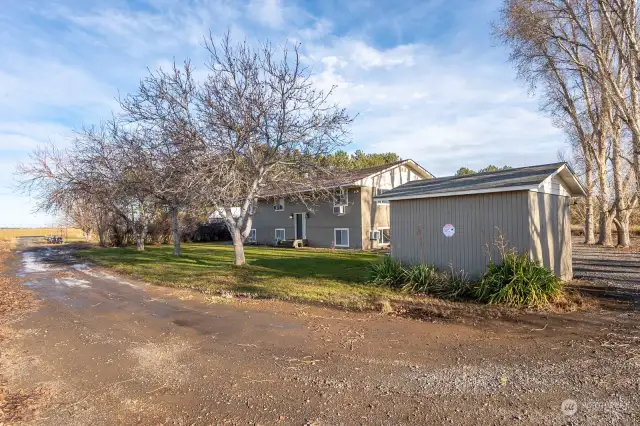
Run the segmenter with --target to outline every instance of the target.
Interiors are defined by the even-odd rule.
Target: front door
[[[306,237],[306,218],[304,213],[295,213],[295,238],[298,239],[305,239]]]

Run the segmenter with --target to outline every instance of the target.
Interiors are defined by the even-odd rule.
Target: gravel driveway
[[[604,295],[632,300],[637,304],[640,300],[640,252],[633,249],[624,249],[606,248],[598,246],[588,246],[582,243],[576,238],[573,242],[574,252],[573,257],[574,279],[590,281],[589,289],[596,293],[600,292]],[[640,245],[640,239],[635,239],[634,244],[636,248]]]
[[[43,300],[41,308],[13,321],[9,340],[0,342],[0,374],[11,388],[28,392],[38,389],[43,398],[25,422],[40,425],[111,425],[115,424],[170,425],[258,424],[315,425],[519,424],[527,425],[586,424],[640,424],[640,326],[638,313],[625,304],[560,315],[522,314],[515,317],[475,318],[445,322],[436,317],[421,321],[373,313],[357,313],[279,302],[212,298],[196,293],[146,285],[76,262],[69,247],[25,249],[14,262],[14,272]]]

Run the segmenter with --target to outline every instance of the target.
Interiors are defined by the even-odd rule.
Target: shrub
[[[419,264],[413,266],[407,270],[406,277],[407,281],[402,288],[404,292],[415,293],[429,293],[432,288],[438,285],[441,281],[446,280],[446,277],[438,270],[433,266]]]
[[[548,269],[533,260],[526,254],[520,255],[512,250],[502,251],[502,264],[490,262],[488,269],[473,289],[473,296],[479,300],[490,304],[501,303],[513,306],[539,307],[547,304],[562,293],[563,283]]]
[[[407,281],[407,272],[400,262],[394,260],[389,256],[385,256],[381,262],[375,263],[371,266],[370,281],[371,282],[378,285],[384,285],[396,288],[400,287]]]
[[[464,272],[456,272],[452,270],[450,273],[440,272],[442,278],[440,281],[436,281],[434,286],[430,289],[429,293],[437,297],[444,299],[461,299],[469,297],[472,290],[472,284]]]

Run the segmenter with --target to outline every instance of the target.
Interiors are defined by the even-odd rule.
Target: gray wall
[[[521,253],[530,253],[531,257],[540,262],[564,280],[572,279],[572,261],[569,207],[570,197],[534,192],[522,191],[452,197],[391,201],[392,256],[406,264],[425,263],[443,269],[463,270],[475,279],[486,270],[490,255],[496,262],[500,259],[498,249],[493,245],[501,232],[510,247],[515,248]],[[446,224],[454,224],[456,234],[450,238],[443,235],[442,228]],[[422,225],[422,243],[418,230]]]
[[[569,206],[570,202],[570,197],[534,192],[529,192],[529,205],[530,213],[529,224],[532,237],[531,242],[531,254],[532,258],[539,261],[563,280],[570,280],[572,276],[572,252],[570,218]]]
[[[312,207],[313,211],[307,221],[307,237],[310,247],[330,247],[332,243],[334,228],[349,228],[350,248],[362,248],[362,227],[361,220],[362,214],[361,193],[360,188],[348,188],[348,204],[345,215],[340,216],[333,214],[333,201],[318,202]],[[261,201],[254,216],[252,227],[256,229],[256,237],[259,244],[273,244],[276,228],[284,228],[287,239],[294,239],[294,221],[289,217],[293,213],[307,212],[304,204],[286,199],[284,211],[273,211],[273,201]]]
[[[457,271],[463,270],[473,279],[484,272],[489,261],[487,250],[494,259],[499,260],[499,254],[494,244],[501,231],[511,247],[515,247],[525,252],[531,247],[529,228],[529,201],[528,192],[506,192],[499,193],[423,199],[391,201],[391,218],[392,256],[406,264],[424,263],[448,270],[452,267]],[[455,235],[447,238],[441,230],[445,224],[452,224],[455,228]],[[422,239],[419,235],[420,225],[422,229]]]

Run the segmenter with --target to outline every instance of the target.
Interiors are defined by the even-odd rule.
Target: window
[[[336,190],[335,195],[334,202],[334,206],[347,206],[348,204],[348,189],[346,188],[341,188],[338,190]]]
[[[256,236],[256,229],[251,229],[251,230],[248,237],[248,242],[255,242],[257,241]]]
[[[391,241],[390,236],[390,228],[378,228],[378,241],[380,245],[389,245]]]
[[[274,210],[277,211],[284,211],[285,207],[285,202],[284,198],[280,198],[282,199],[276,200],[274,202]]]
[[[347,228],[335,228],[334,231],[334,246],[337,247],[349,247],[349,229]]]
[[[285,236],[285,229],[275,229],[275,240],[278,241],[282,241],[286,239]]]
[[[378,196],[388,191],[387,189],[383,189],[375,187],[375,195]],[[376,200],[376,203],[379,204],[383,204],[388,205],[389,203],[389,201],[385,200]]]

